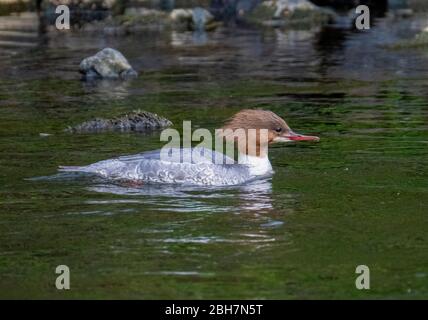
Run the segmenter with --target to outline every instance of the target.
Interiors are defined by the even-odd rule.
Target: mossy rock
[[[113,118],[112,119],[96,118],[92,120],[84,122],[78,125],[71,127],[69,127],[64,131],[74,133],[93,133],[114,131],[123,132],[148,132],[165,128],[172,125],[171,121],[154,113],[138,110],[130,113]]]
[[[162,11],[156,10],[147,9],[147,11],[142,14],[140,13],[126,13],[126,14],[114,17],[114,24],[124,27],[127,31],[131,31],[134,29],[152,29],[167,28],[171,27],[171,22],[169,19],[168,14]]]
[[[289,27],[295,29],[307,29],[327,23],[332,19],[331,15],[323,10],[313,10],[297,9],[292,12],[285,12],[278,18],[274,18],[275,8],[263,5],[259,5],[256,9],[246,16],[246,20],[251,23],[267,27]]]

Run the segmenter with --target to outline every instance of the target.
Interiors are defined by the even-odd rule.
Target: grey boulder
[[[79,72],[83,74],[86,79],[124,79],[135,78],[138,74],[132,67],[124,56],[118,51],[114,49],[110,48],[105,48],[94,55],[90,57],[83,59],[80,64],[79,68]]]

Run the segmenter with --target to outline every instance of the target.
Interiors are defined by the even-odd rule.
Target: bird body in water
[[[221,186],[242,184],[254,180],[270,176],[273,172],[271,164],[268,158],[268,145],[279,142],[302,141],[319,141],[317,136],[306,136],[294,133],[283,119],[271,111],[257,110],[242,110],[233,116],[224,126],[220,132],[223,138],[227,141],[237,143],[238,155],[238,162],[219,152],[200,147],[190,148],[168,148],[105,160],[85,166],[60,167],[60,171],[67,172],[81,172],[95,174],[105,178],[113,180],[130,181],[146,183],[166,183],[200,185],[214,185]]]

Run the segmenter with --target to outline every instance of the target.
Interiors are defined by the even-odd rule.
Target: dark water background
[[[103,34],[78,32],[37,34],[37,18],[31,14],[0,18],[0,297],[21,298],[428,298],[428,160],[428,50],[389,50],[384,45],[412,36],[428,24],[427,18],[405,20],[380,18],[369,32],[352,31],[347,21],[308,31],[223,28],[204,34],[153,31],[118,37]],[[270,109],[286,119],[297,132],[320,135],[321,143],[298,144],[272,148],[269,156],[276,173],[272,179],[238,187],[220,188],[188,188],[169,186],[144,186],[140,188],[114,185],[93,178],[67,177],[52,179],[27,179],[55,175],[58,165],[81,165],[108,158],[160,148],[159,134],[123,134],[71,135],[61,131],[66,127],[97,116],[108,117],[139,108],[158,113],[172,120],[179,129],[182,120],[192,120],[194,127],[216,128],[227,118],[242,108]],[[81,59],[107,46],[121,50],[140,74],[139,78],[129,82],[101,82],[92,85],[80,82],[77,67]],[[355,288],[355,267],[361,264],[369,265],[371,272],[371,291],[360,291]],[[71,291],[55,290],[55,266],[67,264],[71,270]]]

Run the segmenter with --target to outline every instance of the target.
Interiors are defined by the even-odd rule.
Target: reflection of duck
[[[119,180],[128,180],[140,182],[169,183],[204,185],[235,185],[271,175],[273,171],[268,156],[268,145],[277,142],[304,141],[316,141],[320,138],[313,136],[306,136],[294,133],[289,127],[284,120],[272,112],[260,110],[243,110],[234,115],[223,128],[223,135],[228,141],[237,142],[239,151],[238,162],[220,153],[203,148],[172,148],[153,151],[101,161],[87,166],[75,167],[61,167],[60,171],[89,173],[98,175],[108,179]]]
[[[125,197],[124,199],[107,201],[91,201],[91,204],[105,204],[121,202],[126,203],[144,203],[146,207],[151,205],[158,210],[166,210],[180,212],[238,212],[249,211],[266,212],[273,208],[271,195],[272,191],[272,184],[270,179],[259,179],[240,186],[199,186],[191,185],[187,186],[166,184],[148,184],[143,187],[131,186],[121,183],[105,183],[102,181],[93,186],[89,187],[89,190],[99,193],[111,194]],[[267,222],[272,222],[269,218]]]

